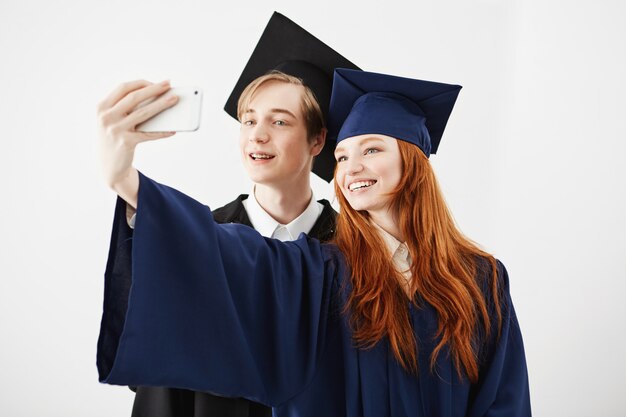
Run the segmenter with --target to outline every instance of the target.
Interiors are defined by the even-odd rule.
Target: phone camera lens
[[[197,95],[198,93],[198,91],[194,91],[194,94]]]

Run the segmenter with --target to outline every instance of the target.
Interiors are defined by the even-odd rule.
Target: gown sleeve
[[[497,261],[500,295],[502,302],[500,307],[502,314],[502,326],[498,335],[497,325],[493,323],[490,341],[479,355],[481,363],[479,381],[475,388],[473,404],[467,416],[472,417],[531,417],[531,411],[527,368],[521,332],[509,291],[509,280],[507,270],[501,262]],[[495,317],[495,307],[491,306],[492,312],[491,317]]]
[[[317,361],[322,354],[332,285],[335,281],[333,262],[317,241],[303,237],[293,242],[265,239],[252,228],[235,224],[218,225],[214,222],[210,209],[178,191],[155,182],[140,174],[137,218],[132,241],[132,274],[117,274],[109,267],[105,276],[105,295],[97,358],[100,382],[121,385],[165,386],[208,392],[231,397],[242,397],[269,405],[278,405],[296,395],[313,377]]]

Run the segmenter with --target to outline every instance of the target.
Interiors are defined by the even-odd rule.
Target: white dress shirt
[[[283,241],[289,241],[297,239],[301,233],[309,233],[323,210],[323,205],[317,202],[313,194],[309,203],[305,210],[295,219],[288,224],[284,225],[278,222],[267,213],[260,205],[254,196],[254,187],[248,198],[242,201],[252,225],[259,233],[265,237],[274,238]]]

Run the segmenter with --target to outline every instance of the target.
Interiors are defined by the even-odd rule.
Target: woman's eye
[[[341,156],[337,158],[337,162],[341,162],[346,160],[348,159],[344,156]]]
[[[379,152],[379,150],[374,148],[370,148],[366,150],[365,154],[371,154]]]
[[[286,122],[282,120],[278,120],[273,123],[280,126],[282,126],[286,125]]]
[[[245,120],[243,123],[243,125],[248,126],[254,125],[252,124],[254,123],[253,120]]]

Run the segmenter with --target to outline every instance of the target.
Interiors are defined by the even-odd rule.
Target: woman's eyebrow
[[[362,139],[359,143],[359,145],[361,145],[365,143],[376,141],[377,142],[384,142],[384,140],[380,138],[376,137],[369,137]]]
[[[382,142],[384,143],[383,139],[375,137],[368,137],[359,141],[358,146],[361,146],[366,143],[373,142]],[[337,145],[337,146],[334,153],[336,154],[340,152],[342,152],[345,150],[340,146],[342,145]]]

